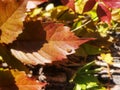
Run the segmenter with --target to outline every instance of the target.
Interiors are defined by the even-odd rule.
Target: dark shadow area
[[[35,52],[39,50],[40,50],[40,49],[43,45],[43,44],[47,42],[46,39],[46,33],[43,28],[40,22],[41,21],[32,21],[30,22],[24,22],[24,29],[22,33],[18,36],[17,40],[13,42],[13,43],[9,45],[9,48],[11,48],[22,51],[28,53],[29,52],[30,53]]]
[[[15,84],[14,78],[11,73],[10,71],[0,71],[0,90],[19,90],[17,86]]]
[[[54,65],[47,65],[49,66],[45,66],[44,69],[44,73],[47,79],[46,78],[47,82],[51,83],[47,85],[45,89],[46,90],[73,90],[73,88],[75,84],[73,83],[71,83],[69,82],[70,78],[68,77],[68,73],[70,77],[71,76],[69,71],[66,70],[60,67],[58,67]]]
[[[62,5],[61,0],[48,0],[48,2],[45,2],[37,6],[39,7],[43,7],[45,9],[46,6],[50,3],[54,3],[55,6]],[[67,1],[68,1],[69,0],[67,0]]]
[[[24,64],[19,61],[13,56],[12,56],[10,51],[5,47],[7,46],[3,46],[1,43],[0,46],[0,55],[3,59],[5,63],[6,62],[7,63],[9,67],[7,68],[11,68],[20,70],[24,71],[23,70],[27,72],[28,72],[27,67],[26,69],[26,65],[25,67]]]

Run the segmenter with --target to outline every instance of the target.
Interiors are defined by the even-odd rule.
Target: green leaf
[[[84,6],[87,0],[76,0],[75,5],[76,12],[80,14],[83,12]]]
[[[100,54],[101,52],[101,48],[88,44],[86,44],[82,45],[82,46],[87,54],[90,55]]]
[[[82,46],[82,44],[76,51],[75,55],[84,57],[88,56],[88,55],[85,50]]]
[[[94,72],[95,73],[101,70],[102,69],[93,69],[95,70],[89,69],[93,66],[94,62],[95,61],[91,62],[87,64],[78,70],[74,77],[73,76],[73,81],[76,85],[75,84],[74,90],[99,90],[99,88],[102,88],[102,84],[101,86],[98,80],[97,77],[94,76]],[[105,89],[100,89],[103,90]]]
[[[69,10],[70,9],[64,6],[59,6],[55,8],[54,8],[51,13],[51,17],[54,19],[61,20],[70,21],[74,21],[72,20],[76,18],[76,17],[74,12]]]
[[[78,56],[83,56],[84,57],[89,55],[93,55],[100,54],[102,52],[101,48],[88,44],[85,44],[81,45],[79,49],[77,49],[75,54]]]

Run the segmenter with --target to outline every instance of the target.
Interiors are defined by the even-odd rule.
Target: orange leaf
[[[90,40],[93,40],[93,38],[89,38],[85,39],[81,38],[81,39],[75,36],[74,33],[71,32],[69,27],[62,25],[64,24],[58,23],[47,23],[43,25],[43,27],[46,33],[46,36],[43,40],[42,38],[44,37],[44,33],[42,33],[42,27],[38,27],[38,26],[32,23],[31,24],[31,25],[29,23],[29,26],[34,26],[35,27],[34,30],[31,31],[32,27],[28,30],[30,32],[28,36],[28,34],[24,34],[24,40],[25,38],[30,42],[21,41],[17,41],[11,49],[12,54],[19,60],[24,63],[27,64],[34,64],[32,65],[40,64],[51,63],[52,61],[56,61],[65,59],[67,58],[66,55],[69,55],[75,53],[75,48],[76,50],[79,46],[80,45]],[[47,43],[44,44],[41,42],[45,42],[47,39]],[[43,47],[41,49],[41,45],[43,44]],[[35,30],[37,31],[35,35]],[[39,24],[38,24],[39,26],[41,25]],[[38,28],[38,29],[36,28],[37,26]],[[38,37],[39,39],[36,38]],[[26,37],[27,35],[27,39]]]
[[[30,1],[32,2],[31,4],[32,6],[33,4],[32,4],[33,2],[34,4],[34,6],[35,8],[35,5],[39,4],[38,1],[42,3],[40,0],[30,0],[31,1],[28,0],[0,0],[0,15],[1,13],[0,18],[0,28],[2,33],[1,36],[1,43],[3,43],[7,44],[12,43],[15,39],[16,41],[17,36],[21,33],[22,33],[23,26],[23,22],[26,15],[25,13],[26,11],[26,6],[27,4],[27,9],[29,9],[33,7],[31,6],[31,7],[28,5]],[[35,3],[34,2],[36,1],[38,3]]]
[[[0,19],[0,28],[2,32],[1,39],[1,43],[6,43],[6,44],[10,43],[16,39],[16,38],[22,31],[23,22],[22,21],[24,20],[25,14],[25,7],[27,6],[25,6],[27,2],[26,1],[28,0],[23,1],[25,0],[18,0],[20,1],[12,0],[1,0],[0,3],[0,14],[1,12]]]
[[[16,83],[15,83],[19,90],[42,90],[40,89],[46,85],[46,83],[43,83],[36,80],[37,79],[30,78],[26,75],[24,71],[11,71],[13,76],[14,76],[15,80]]]
[[[46,85],[46,83],[44,83],[36,81],[36,79],[31,78],[27,77],[27,76],[24,71],[11,70],[8,70],[4,71],[0,71],[0,90],[42,90],[40,89]]]

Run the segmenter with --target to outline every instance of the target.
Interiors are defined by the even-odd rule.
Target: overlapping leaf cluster
[[[118,14],[120,5],[119,0],[87,0],[89,1],[83,0],[58,0],[60,1],[52,0],[0,0],[0,28],[1,32],[0,39],[0,54],[1,58],[0,69],[0,89],[9,90],[17,89],[22,90],[39,90],[46,85],[46,82],[36,82],[36,79],[28,78],[25,72],[30,71],[24,66],[29,64],[34,65],[40,64],[44,65],[47,63],[53,64],[51,63],[55,61],[60,61],[60,60],[64,62],[65,58],[68,61],[67,55],[73,54],[77,56],[87,57],[89,55],[97,55],[103,53],[110,52],[109,46],[110,46],[114,38],[107,33],[111,31],[109,30],[115,31],[118,24],[120,23],[116,21],[119,19],[119,16],[115,17],[116,15],[112,12],[115,8]],[[77,76],[73,78],[73,82],[76,83],[76,87],[79,86],[79,88],[88,88],[87,86],[88,82],[92,85],[88,86],[91,88],[95,86],[95,88],[104,88],[102,87],[98,87],[99,84],[95,77],[91,75],[96,71],[92,71],[88,70],[91,65],[85,65],[85,70],[80,69],[76,75]],[[78,79],[80,74],[82,75],[82,73],[86,73],[83,77],[85,81],[80,81],[82,79]],[[86,80],[90,78],[94,79],[92,81]],[[3,63],[7,63],[7,68],[3,68],[6,67]],[[77,87],[75,90],[79,90]],[[82,87],[83,82],[85,83]],[[10,82],[9,84],[8,79]]]

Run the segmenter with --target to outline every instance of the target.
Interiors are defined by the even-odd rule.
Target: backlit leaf
[[[86,12],[91,10],[94,6],[96,2],[96,0],[88,0],[85,5],[84,8],[83,12]]]
[[[23,21],[25,16],[25,12],[27,0],[18,0],[20,1],[12,0],[1,0],[0,3],[0,15],[1,13],[0,18],[0,28],[2,33],[1,38],[1,43],[6,43],[6,44],[10,43],[16,39],[16,38],[22,31],[23,22],[21,21]]]
[[[0,28],[2,33],[1,36],[1,43],[6,43],[4,44],[12,43],[20,33],[22,33],[23,26],[23,22],[26,15],[26,13],[25,15],[26,9],[29,9],[33,8],[33,4],[32,3],[34,3],[34,6],[35,8],[35,5],[39,4],[38,2],[41,2],[37,0],[32,0],[28,1],[30,0],[1,0],[0,3]],[[31,1],[31,3],[29,6],[30,1]],[[36,3],[35,3],[33,2],[37,2]],[[25,7],[27,6],[27,8]]]
[[[111,15],[112,13],[112,20],[119,22],[120,22],[120,9],[113,9]]]
[[[62,4],[67,6],[73,10],[75,10],[75,6],[74,3],[75,5],[75,0],[61,0]]]
[[[75,84],[74,90],[107,90],[101,85],[100,84],[98,80],[97,77],[94,76],[94,72],[95,73],[101,70],[100,68],[95,69],[91,70],[93,69],[89,69],[94,65],[94,62],[91,62],[78,69],[77,73],[76,73],[71,81],[73,81]]]
[[[97,14],[100,20],[107,23],[110,23],[111,17],[111,13],[108,8],[106,8],[103,4],[99,3],[97,9]]]
[[[112,64],[113,58],[110,53],[104,54],[106,53],[101,53],[100,57],[99,58],[99,59],[104,61],[109,64]]]
[[[75,11],[78,13],[82,13],[85,5],[87,1],[88,0],[76,0],[75,5]]]
[[[102,0],[105,4],[106,5],[111,8],[120,8],[120,0]]]
[[[30,39],[27,38],[27,40],[29,40],[29,42],[16,42],[18,43],[14,45],[14,48],[11,48],[11,51],[14,56],[22,62],[26,64],[39,64],[52,63],[50,62],[55,61],[62,60],[67,58],[66,55],[69,55],[75,53],[75,48],[76,50],[79,46],[80,45],[90,40],[93,40],[93,38],[83,39],[81,37],[81,39],[75,36],[74,33],[71,32],[69,27],[62,25],[64,24],[58,23],[47,23],[43,25],[44,31],[45,29],[46,35],[45,40],[43,39],[36,40],[35,38],[30,38],[32,39],[30,42]],[[37,32],[39,36],[39,37],[45,34]],[[42,43],[40,42],[45,42],[46,39],[47,41],[47,43],[43,43],[43,47],[41,48]],[[32,31],[30,36],[31,37],[32,35]],[[43,29],[39,27],[41,30]],[[43,40],[45,41],[40,41]],[[36,33],[35,35],[37,35]]]

